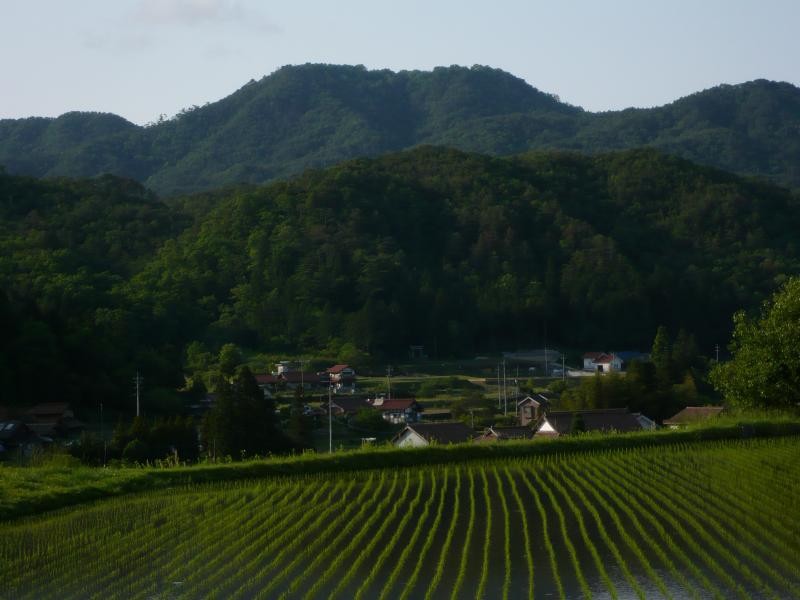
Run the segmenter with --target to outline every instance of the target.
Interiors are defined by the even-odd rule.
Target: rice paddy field
[[[231,598],[456,599],[467,598],[800,598],[800,437],[686,443],[665,447],[606,450],[559,456],[502,459],[431,466],[269,478],[260,480],[194,485],[126,495],[0,523],[0,598]]]

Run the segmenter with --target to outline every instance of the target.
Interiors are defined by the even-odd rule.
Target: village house
[[[668,419],[663,420],[664,426],[674,429],[709,420],[719,416],[724,410],[724,406],[690,406],[683,409]]]
[[[391,440],[394,445],[400,447],[420,447],[435,444],[443,445],[469,442],[474,436],[474,430],[460,422],[444,422],[440,423],[410,423]]]
[[[45,441],[50,441],[59,437],[75,437],[85,428],[85,424],[75,418],[74,413],[68,403],[49,402],[37,404],[23,413],[22,419],[28,428]]]
[[[626,408],[571,411],[552,411],[546,414],[536,429],[535,437],[555,437],[583,432],[613,432],[622,433],[642,430],[643,426],[637,414],[630,413]]]
[[[361,410],[372,410],[373,407],[366,397],[344,396],[336,396],[332,398],[330,403],[331,411],[334,416],[348,418],[355,416]],[[328,403],[327,401],[322,404],[323,413],[328,414]]]
[[[586,371],[591,371],[603,373],[609,373],[613,371],[622,371],[622,360],[613,353],[597,352],[588,352],[583,355],[583,369]]]
[[[413,398],[398,398],[386,399],[379,397],[370,401],[371,406],[380,412],[384,420],[394,424],[409,423],[419,422],[424,408]]]
[[[534,432],[532,428],[523,426],[493,426],[488,428],[479,436],[473,440],[477,443],[481,443],[498,441],[519,440],[528,440],[533,438]]]
[[[536,394],[535,397],[531,396],[527,396],[517,402],[516,411],[518,422],[520,426],[526,426],[538,422],[549,404],[549,400],[541,394]]]

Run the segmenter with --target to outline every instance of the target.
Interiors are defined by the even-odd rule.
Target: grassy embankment
[[[141,491],[208,482],[253,479],[331,472],[359,471],[369,469],[394,468],[507,458],[558,455],[614,449],[669,445],[713,440],[800,435],[800,420],[793,418],[748,419],[730,417],[717,420],[713,425],[698,426],[682,430],[662,430],[621,435],[609,434],[584,434],[576,437],[490,444],[435,445],[417,449],[399,449],[388,446],[323,454],[308,454],[223,464],[200,464],[192,466],[169,468],[140,467],[103,469],[69,465],[29,467],[0,466],[0,520],[28,515],[103,498]]]

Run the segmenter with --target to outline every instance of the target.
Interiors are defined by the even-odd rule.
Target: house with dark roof
[[[724,410],[724,406],[689,406],[680,411],[668,419],[663,420],[663,425],[674,429],[712,419],[720,415]]]
[[[420,422],[421,414],[425,408],[413,398],[397,398],[385,399],[380,397],[370,401],[372,407],[380,412],[384,420],[394,424],[409,423]]]
[[[68,403],[49,402],[37,404],[26,411],[23,415],[23,420],[26,426],[38,435],[47,438],[74,436],[85,428],[85,424],[77,419]]]
[[[434,444],[444,445],[470,442],[474,436],[474,430],[460,422],[443,422],[439,423],[410,423],[391,440],[394,445],[400,447],[419,447]]]
[[[625,408],[571,411],[552,411],[547,413],[537,427],[535,433],[535,437],[555,437],[582,432],[613,432],[622,433],[643,430],[642,423],[636,414],[631,413]]]
[[[481,435],[474,439],[475,443],[480,443],[500,441],[517,440],[528,440],[533,438],[534,432],[532,428],[523,426],[493,426],[486,429]]]

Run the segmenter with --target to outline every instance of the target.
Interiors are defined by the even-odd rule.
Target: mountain
[[[569,105],[507,73],[487,67],[441,67],[430,71],[369,71],[361,66],[308,65],[285,67],[215,103],[185,110],[174,117],[142,128],[114,115],[95,113],[69,113],[55,119],[35,118],[0,121],[0,162],[9,172],[39,176],[93,176],[105,173],[136,179],[165,196],[244,183],[260,183],[361,156],[374,156],[430,143],[486,154],[505,155],[536,149],[565,149],[591,153],[644,146],[651,146],[694,161],[745,175],[756,175],[789,187],[800,187],[800,89],[788,84],[761,80],[733,86],[724,85],[683,98],[663,107],[593,114]]]
[[[430,356],[462,356],[542,345],[546,334],[549,343],[573,348],[648,349],[659,325],[692,332],[705,353],[729,338],[733,311],[757,308],[787,276],[800,272],[800,199],[795,193],[647,149],[588,156],[575,153],[538,152],[502,159],[433,146],[375,158],[359,159],[262,186],[249,186],[161,203],[137,183],[110,177],[93,180],[38,180],[0,174],[0,300],[0,398],[14,390],[33,390],[41,400],[52,396],[79,401],[127,402],[131,372],[142,369],[150,387],[177,388],[188,345],[216,350],[229,341],[261,353],[310,353],[338,358],[369,355],[375,360],[404,357],[410,344],[423,344]]]

